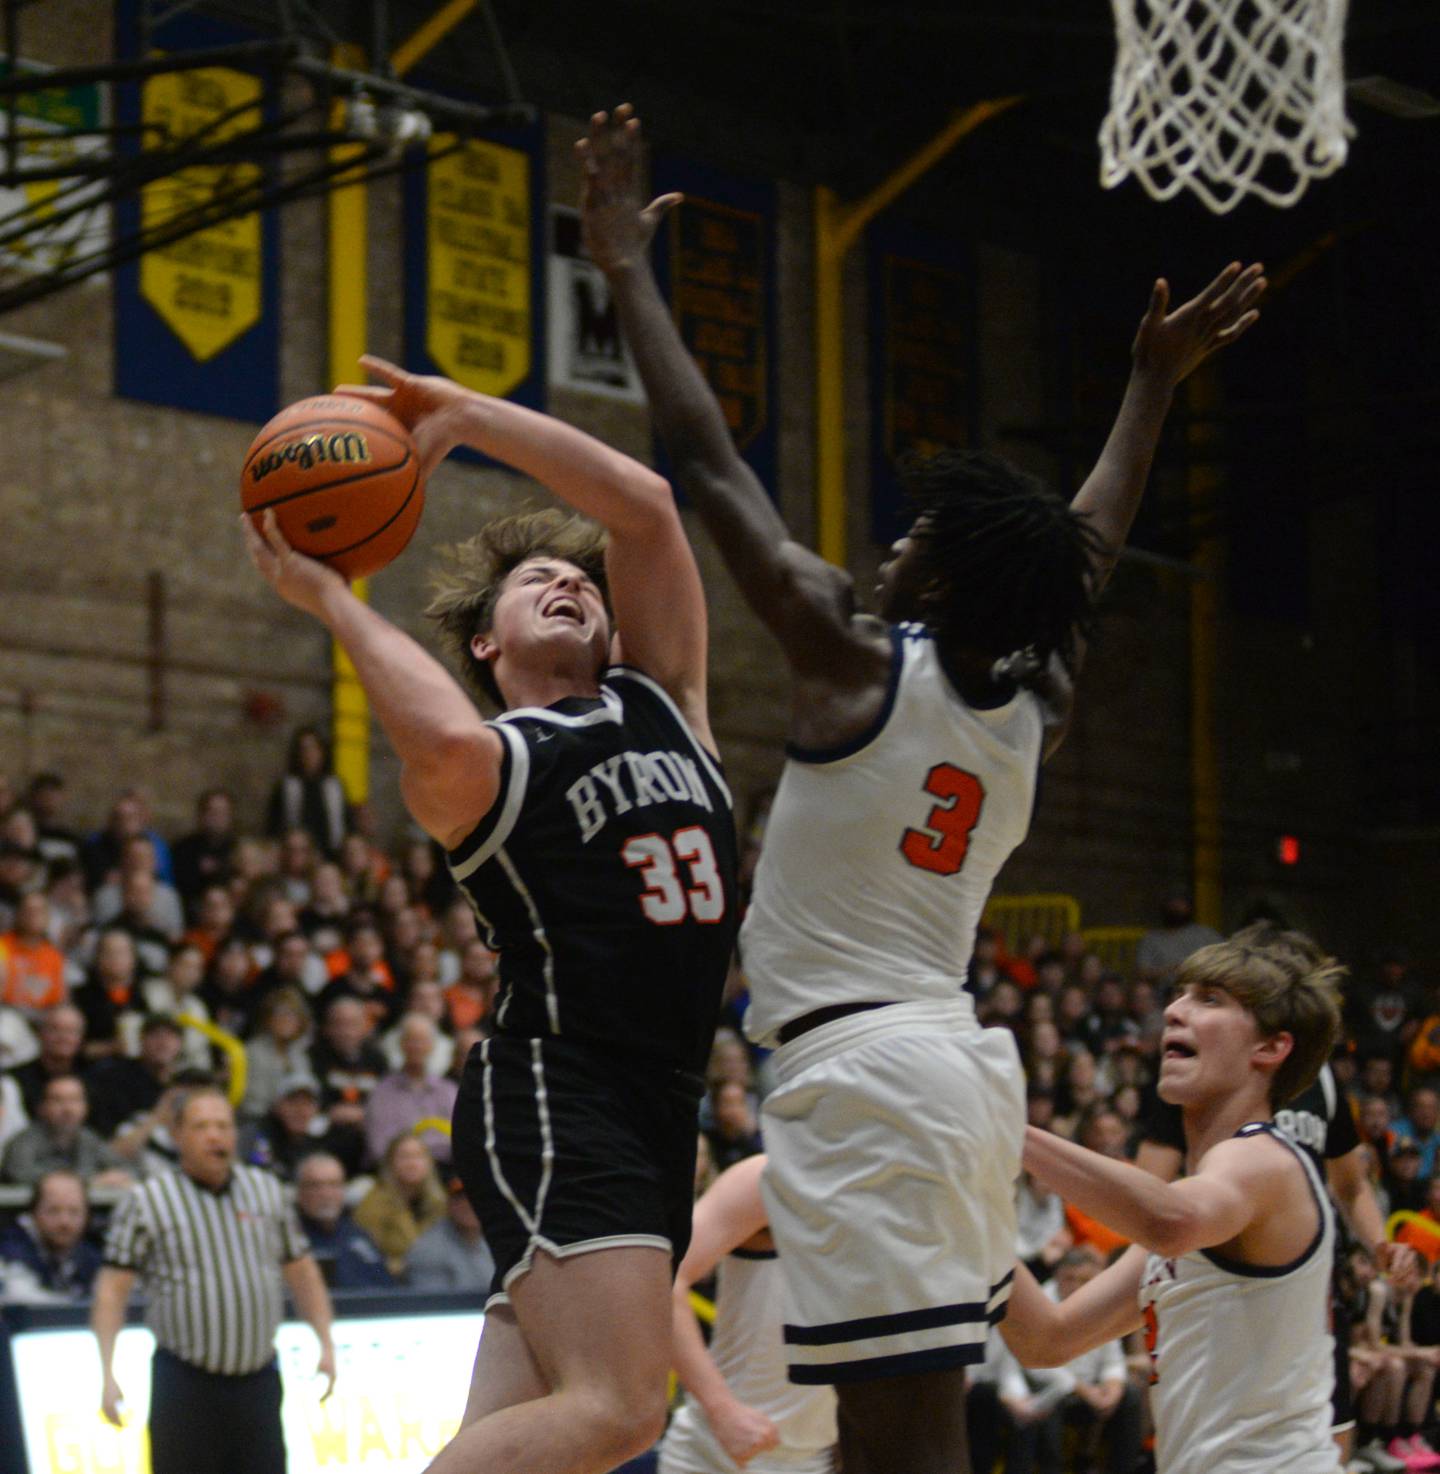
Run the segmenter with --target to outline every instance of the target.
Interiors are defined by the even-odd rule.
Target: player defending
[[[1335,1219],[1314,1160],[1274,1128],[1274,1110],[1309,1086],[1328,1056],[1340,1029],[1339,966],[1306,937],[1259,924],[1196,953],[1180,967],[1177,998],[1166,1008],[1159,1092],[1183,1110],[1188,1176],[1174,1184],[1034,1128],[1026,1129],[1025,1166],[1052,1189],[1133,1241],[1121,1259],[1073,1296],[1057,1305],[1042,1293],[1023,1265],[1018,1268],[1003,1333],[1022,1363],[1060,1365],[1089,1348],[1144,1326],[1151,1363],[1158,1474],[1326,1474],[1341,1467],[1331,1432],[1332,1341],[1327,1328]]]
[[[649,240],[675,195],[644,204],[638,123],[625,106],[611,120],[598,113],[578,147],[585,171],[584,224],[591,254],[606,273],[672,463],[745,596],[784,648],[794,676],[790,756],[772,811],[742,947],[753,1000],[748,1029],[759,1042],[776,1045],[777,1088],[765,1103],[766,1208],[786,1270],[793,1314],[786,1331],[792,1380],[838,1386],[842,1466],[877,1474],[952,1474],[965,1467],[964,1366],[981,1360],[986,1331],[1007,1298],[1015,1229],[1013,1194],[1024,1120],[1022,1071],[1009,1033],[979,1029],[962,986],[973,937],[996,872],[1027,831],[1040,759],[1059,742],[1093,604],[1131,527],[1174,388],[1208,354],[1249,328],[1264,284],[1259,267],[1230,266],[1198,297],[1168,314],[1168,287],[1158,281],[1134,344],[1134,368],[1115,429],[1071,507],[993,455],[941,455],[912,476],[918,519],[882,572],[879,619],[856,611],[851,578],[792,540],[769,498],[735,450],[718,404],[682,344],[647,263]]]
[[[502,964],[496,1035],[470,1054],[455,1111],[455,1159],[484,1226],[498,1269],[461,1430],[431,1467],[435,1474],[573,1474],[608,1469],[656,1441],[663,1425],[670,1346],[672,1264],[688,1244],[700,1081],[733,941],[735,846],[729,796],[713,755],[706,706],[706,614],[698,572],[667,483],[643,466],[553,419],[367,358],[384,387],[342,389],[375,399],[412,429],[426,474],[456,445],[469,445],[534,477],[608,533],[552,512],[504,519],[464,545],[432,609],[473,682],[500,700],[506,715],[487,723],[441,664],[351,593],[338,574],[288,548],[272,520],[244,528],[255,565],[285,599],[321,620],[347,651],[402,764],[401,790],[414,819],[448,850],[450,869],[482,917]]]
[[[692,1244],[679,1268],[674,1289],[674,1360],[687,1398],[672,1419],[659,1451],[659,1474],[733,1474],[741,1466],[752,1474],[829,1474],[835,1467],[836,1418],[834,1390],[824,1386],[795,1387],[787,1379],[782,1335],[783,1273],[769,1230],[760,1185],[766,1158],[752,1155],[724,1172],[696,1203]],[[690,1288],[717,1269],[716,1318],[708,1350],[689,1302]]]

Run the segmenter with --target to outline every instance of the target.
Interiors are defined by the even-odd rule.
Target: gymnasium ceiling
[[[835,184],[844,193],[861,192],[942,126],[952,111],[980,98],[1024,94],[1030,101],[966,145],[966,168],[1005,183],[1063,175],[1094,184],[1096,131],[1104,109],[1114,45],[1110,6],[1102,0],[744,0],[488,0],[463,19],[425,64],[428,74],[491,101],[507,96],[506,57],[521,97],[547,111],[577,114],[629,97],[649,115],[651,136],[680,150],[758,174]],[[1440,9],[1433,0],[1352,0],[1346,68],[1352,78],[1377,73],[1440,94]],[[275,30],[286,12],[302,26],[313,16],[336,35],[388,51],[446,4],[441,0],[212,0],[197,8]],[[1357,106],[1362,135],[1386,121]]]

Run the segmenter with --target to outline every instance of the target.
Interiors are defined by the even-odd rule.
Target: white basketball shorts
[[[781,1047],[773,1058],[777,1086],[763,1104],[763,1134],[769,1162],[761,1184],[789,1295],[785,1329],[789,1377],[796,1383],[838,1383],[933,1371],[980,1362],[989,1327],[1002,1318],[1011,1283],[1016,1243],[1015,1193],[1025,1122],[1024,1079],[1014,1039],[1006,1030],[978,1026],[968,996],[953,1000],[900,1003],[826,1023]]]

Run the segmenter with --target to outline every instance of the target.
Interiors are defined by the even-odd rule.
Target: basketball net
[[[1132,174],[1154,199],[1166,200],[1188,187],[1214,212],[1223,215],[1252,193],[1278,207],[1294,204],[1312,179],[1331,174],[1345,162],[1351,128],[1345,113],[1343,42],[1347,0],[1112,0],[1118,42],[1109,113],[1100,131],[1102,186],[1112,188]]]

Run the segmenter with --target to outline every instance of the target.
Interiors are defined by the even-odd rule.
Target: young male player
[[[1133,1241],[1121,1259],[1067,1301],[1050,1302],[1022,1264],[1018,1266],[1002,1334],[1023,1363],[1058,1365],[1091,1347],[1144,1326],[1151,1362],[1158,1474],[1326,1474],[1341,1467],[1331,1432],[1332,1342],[1327,1323],[1335,1221],[1315,1161],[1275,1128],[1274,1111],[1313,1081],[1340,1031],[1339,967],[1308,938],[1261,923],[1194,954],[1178,969],[1178,995],[1166,1010],[1159,1091],[1183,1110],[1188,1176],[1171,1185],[1128,1163],[1101,1156],[1053,1135],[1026,1128],[1026,1168],[1059,1194]]]
[[[673,466],[744,594],[784,649],[794,676],[790,756],[770,818],[742,948],[753,1001],[748,1027],[759,1042],[776,1045],[777,1088],[765,1103],[768,1217],[785,1264],[793,1314],[786,1330],[792,1380],[838,1386],[842,1465],[876,1474],[952,1474],[965,1467],[964,1365],[980,1361],[988,1323],[1007,1295],[1015,1229],[1013,1194],[1024,1116],[1022,1075],[1011,1035],[978,1027],[962,985],[977,924],[996,872],[1027,831],[1040,758],[1060,740],[1092,604],[1131,526],[1174,387],[1209,353],[1255,321],[1261,268],[1228,267],[1199,297],[1167,315],[1168,287],[1158,281],[1134,345],[1134,373],[1101,460],[1070,508],[995,456],[942,454],[911,477],[919,518],[882,573],[879,618],[857,612],[851,578],[792,540],[771,501],[735,450],[719,406],[681,342],[646,261],[653,229],[677,195],[643,204],[638,123],[624,106],[613,121],[598,113],[579,147],[586,175],[582,215],[590,251],[607,276]]]
[[[1406,1285],[1419,1273],[1418,1257],[1409,1245],[1387,1240],[1384,1219],[1370,1179],[1351,1111],[1327,1062],[1307,1087],[1275,1113],[1275,1127],[1285,1138],[1308,1151],[1326,1180],[1331,1196],[1354,1240],[1365,1247],[1374,1262],[1397,1284]],[[1350,1371],[1350,1318],[1342,1296],[1332,1299],[1331,1328],[1335,1346],[1332,1428],[1343,1462],[1348,1462],[1357,1421]],[[1183,1169],[1185,1147],[1183,1117],[1179,1108],[1160,1101],[1150,1116],[1135,1164],[1168,1182],[1176,1179]],[[1337,1239],[1337,1278],[1344,1245]]]
[[[742,1467],[752,1474],[830,1474],[835,1467],[836,1405],[833,1389],[825,1386],[796,1386],[787,1379],[783,1335],[784,1274],[769,1231],[761,1189],[764,1155],[744,1159],[720,1175],[695,1205],[692,1242],[676,1276],[674,1291],[674,1362],[687,1396],[670,1423],[659,1451],[659,1474],[733,1474]],[[708,1349],[688,1300],[694,1284],[717,1272],[716,1317]]]
[[[401,788],[410,813],[449,853],[450,868],[483,919],[502,971],[495,1035],[469,1056],[455,1112],[454,1156],[496,1259],[497,1275],[461,1431],[431,1467],[438,1474],[551,1474],[610,1469],[660,1436],[670,1347],[670,1274],[688,1242],[700,1081],[734,938],[735,843],[729,796],[713,754],[706,707],[706,614],[698,572],[666,482],[639,464],[556,420],[367,358],[384,387],[342,389],[380,402],[412,429],[426,474],[455,445],[469,445],[534,476],[609,535],[551,512],[505,519],[465,544],[432,610],[474,682],[498,697],[506,714],[487,723],[440,663],[350,592],[338,574],[288,548],[269,514],[259,530],[244,526],[254,562],[281,595],[322,621],[346,650],[403,765]]]

